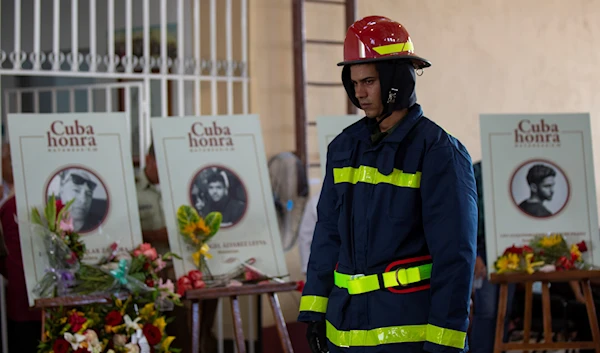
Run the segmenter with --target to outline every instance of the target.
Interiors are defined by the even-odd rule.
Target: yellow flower
[[[211,249],[209,247],[206,243],[202,245],[199,251],[200,251],[201,254],[210,259],[211,257],[212,259],[212,255],[207,252]]]
[[[140,311],[140,317],[145,318],[149,318],[154,316],[155,314],[155,312],[154,303],[147,303]]]
[[[170,345],[175,338],[174,336],[167,336],[163,341],[161,345],[161,349],[166,352],[167,352],[170,346]]]
[[[496,266],[497,272],[500,274],[504,272],[517,270],[519,268],[520,260],[519,256],[518,255],[513,253],[508,254],[497,259]]]
[[[536,267],[544,265],[544,263],[543,261],[531,262],[533,260],[533,256],[535,256],[531,253],[528,253],[525,257],[526,266],[526,270],[528,274],[531,274],[535,272],[534,266],[535,267]]]
[[[206,235],[210,234],[210,228],[208,227],[203,219],[200,219],[196,224],[196,229],[200,231],[203,234],[201,235]]]
[[[512,270],[517,270],[520,262],[519,256],[518,255],[513,253],[510,253],[507,255],[508,259],[508,268]]]
[[[186,235],[190,235],[193,234],[196,229],[196,224],[192,223],[188,224],[187,224],[182,231],[182,233]]]
[[[554,235],[545,236],[541,238],[540,243],[541,246],[546,248],[551,247],[558,244],[562,241],[562,236],[558,234],[552,234]]]
[[[166,327],[167,324],[165,318],[162,316],[154,320],[153,325],[157,327],[160,331],[162,335],[164,335],[164,331]]]
[[[211,250],[207,244],[203,244],[200,248],[199,250],[192,254],[192,258],[194,263],[196,267],[200,267],[201,257],[204,256],[209,259],[213,256],[207,251]]]
[[[577,244],[572,244],[570,250],[571,254],[575,261],[577,261],[581,259],[581,253]]]
[[[189,236],[192,242],[196,245],[198,245],[200,241],[196,236],[196,235],[192,233],[193,234],[189,234]]]
[[[505,272],[508,268],[508,258],[504,256],[502,256],[497,260],[496,265],[497,271],[499,274]]]

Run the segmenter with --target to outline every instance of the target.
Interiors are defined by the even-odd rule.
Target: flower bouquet
[[[143,243],[135,249],[129,252],[125,251],[118,251],[118,245],[114,242],[110,247],[110,253],[95,266],[82,264],[77,275],[77,285],[73,288],[73,292],[83,295],[98,293],[112,293],[125,288],[128,292],[140,295],[151,293],[155,300],[159,299],[164,302],[165,298],[180,306],[179,297],[173,294],[174,287],[170,281],[163,283],[158,274],[165,268],[167,262],[175,255],[170,253],[160,256],[155,249],[148,243]]]
[[[545,272],[557,270],[588,269],[592,266],[585,263],[582,257],[582,253],[587,251],[587,247],[584,241],[576,244],[568,245],[564,238],[561,234],[551,234],[549,235],[542,235],[534,237],[528,244],[520,247],[514,246],[506,249],[502,255],[494,262],[494,267],[497,273],[525,272],[530,274],[536,271],[541,271]]]
[[[192,259],[195,265],[200,272],[211,278],[212,276],[208,267],[206,260],[213,257],[209,252],[210,249],[208,243],[213,236],[217,233],[220,228],[222,217],[221,213],[217,212],[211,212],[204,218],[200,217],[195,208],[187,205],[181,205],[177,212],[177,217],[179,232],[183,236],[187,243],[194,247],[195,251],[192,255]]]
[[[30,226],[34,234],[38,235],[44,243],[49,265],[45,275],[36,285],[33,291],[38,297],[52,297],[57,295],[61,296],[69,294],[75,282],[75,273],[79,270],[80,262],[86,251],[86,245],[81,241],[78,233],[74,232],[73,221],[69,213],[69,208],[73,200],[63,204],[52,195],[41,213],[35,206],[32,210]]]
[[[167,324],[173,319],[167,319],[157,310],[152,302],[145,303],[130,296],[124,302],[115,298],[111,305],[87,305],[83,307],[70,309],[56,308],[49,310],[44,339],[38,347],[38,353],[146,353],[155,352],[159,353],[178,352],[180,350],[169,347],[176,337],[166,335],[165,331]]]

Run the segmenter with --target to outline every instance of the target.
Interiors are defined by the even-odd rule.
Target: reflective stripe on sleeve
[[[299,311],[311,311],[321,313],[325,313],[327,308],[328,298],[326,297],[314,296],[306,295],[301,297],[300,306]]]

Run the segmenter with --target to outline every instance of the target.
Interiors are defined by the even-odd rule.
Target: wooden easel
[[[230,297],[235,335],[235,341],[238,353],[246,353],[245,339],[243,330],[238,296],[267,294],[272,309],[280,339],[284,352],[289,353],[293,353],[293,349],[287,328],[276,293],[281,292],[287,292],[296,290],[297,286],[297,282],[289,282],[285,283],[275,283],[246,285],[234,287],[226,287],[208,288],[189,290],[185,292],[185,299],[192,301],[192,353],[196,353],[200,352],[200,334],[201,330],[200,313],[200,301],[208,299],[212,299]]]
[[[498,353],[508,350],[517,350],[521,351],[551,349],[593,349],[598,353],[600,353],[600,332],[590,284],[590,279],[600,278],[600,271],[588,271],[572,270],[543,273],[538,271],[530,275],[525,273],[501,274],[491,274],[490,282],[500,285],[494,353]],[[552,334],[549,282],[569,282],[577,281],[582,285],[593,341],[589,342],[552,342]],[[507,313],[508,287],[509,283],[523,283],[526,289],[525,298],[524,326],[523,343],[503,343],[505,317]],[[532,303],[533,297],[532,288],[533,282],[542,282],[542,304],[544,339],[544,343],[529,343],[532,319]]]

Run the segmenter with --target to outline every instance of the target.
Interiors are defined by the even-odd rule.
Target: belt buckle
[[[350,279],[351,281],[365,276],[364,274],[354,274],[356,275],[351,275]]]
[[[399,268],[395,271],[396,273],[396,279],[399,285],[403,287],[405,287],[409,284],[407,283],[405,284],[404,285],[400,279],[400,271],[403,270],[403,279],[406,279],[406,282],[408,282],[408,277],[406,271],[408,269],[404,268]]]

